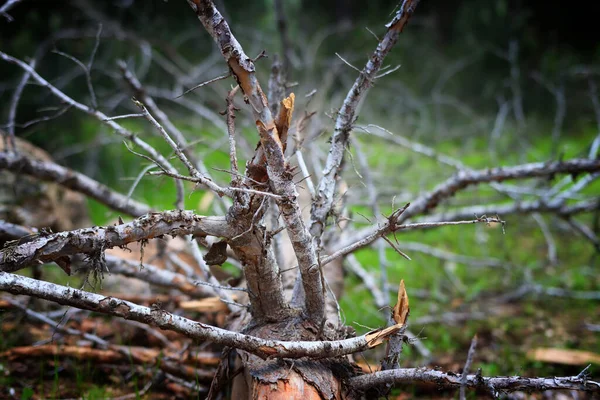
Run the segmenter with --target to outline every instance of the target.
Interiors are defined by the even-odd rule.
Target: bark
[[[378,372],[350,379],[349,385],[356,390],[363,390],[375,386],[388,383],[400,384],[417,382],[434,384],[441,387],[458,388],[462,385],[471,388],[480,388],[486,391],[491,391],[495,396],[500,391],[512,391],[523,390],[528,391],[533,390],[537,391],[554,390],[578,390],[592,392],[600,392],[600,383],[589,380],[584,376],[541,378],[530,378],[517,376],[505,377],[484,377],[480,375],[467,375],[463,383],[460,374],[456,374],[439,371],[415,368],[405,368]]]

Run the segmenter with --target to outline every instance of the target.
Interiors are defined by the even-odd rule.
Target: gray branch
[[[403,222],[413,216],[425,213],[433,209],[443,201],[451,197],[459,191],[471,185],[483,183],[500,182],[511,179],[523,179],[553,176],[556,174],[578,174],[588,172],[595,172],[600,171],[600,160],[573,159],[566,161],[560,161],[544,163],[543,162],[526,164],[510,167],[498,167],[485,170],[471,171],[461,171],[428,193],[421,196],[411,204],[411,207],[400,217],[399,222]]]
[[[310,357],[315,359],[336,357],[363,351],[373,347],[382,342],[390,334],[381,330],[373,331],[361,336],[349,339],[330,341],[286,341],[268,340],[223,329],[191,320],[160,309],[146,307],[113,297],[109,297],[5,272],[0,271],[0,291],[4,291],[17,295],[27,295],[82,309],[88,310],[156,326],[162,329],[174,331],[196,340],[205,340],[246,351],[262,358],[295,358]]]
[[[168,211],[161,213],[150,213],[125,224],[105,227],[95,227],[51,234],[39,234],[34,237],[18,240],[4,247],[0,252],[0,271],[13,272],[36,263],[44,263],[61,260],[78,253],[86,254],[92,257],[102,257],[105,249],[126,245],[132,242],[154,238],[163,235],[184,235],[188,234],[204,236],[208,235],[220,237],[228,237],[232,234],[231,229],[223,217],[214,217],[200,216],[188,211]]]
[[[469,388],[480,388],[488,391],[492,390],[495,394],[500,391],[536,390],[534,391],[557,390],[578,390],[590,392],[600,392],[600,383],[579,376],[567,377],[535,378],[530,378],[517,376],[503,377],[484,377],[477,374],[466,376],[463,381],[460,374],[417,368],[407,368],[376,372],[349,379],[349,385],[356,390],[363,390],[386,383],[399,384],[430,383],[440,387],[459,388],[462,384]]]
[[[0,152],[0,169],[5,169],[18,174],[25,174],[46,181],[55,182],[65,187],[84,194],[113,209],[122,213],[136,217],[146,214],[152,211],[150,207],[144,204],[131,199],[90,178],[85,175],[61,166],[52,162],[34,160],[24,155],[5,152]]]

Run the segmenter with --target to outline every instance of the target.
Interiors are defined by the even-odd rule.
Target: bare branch
[[[17,107],[24,89],[30,77],[30,72],[25,71],[14,92],[12,97],[9,109],[7,130],[11,141],[12,150],[16,152],[16,147],[14,141]],[[36,66],[37,58],[34,57],[30,62],[29,65],[33,70]],[[9,148],[8,145],[4,147]]]
[[[83,112],[105,123],[120,135],[126,138],[141,148],[150,155],[150,157],[162,167],[171,172],[176,172],[175,168],[170,164],[168,160],[164,157],[155,149],[147,143],[138,137],[132,132],[126,129],[114,121],[110,120],[108,116],[97,110],[92,109],[88,106],[76,101],[55,87],[42,77],[29,65],[20,60],[6,54],[0,51],[0,58],[8,62],[16,65],[25,71],[31,74],[31,77],[35,80],[42,86],[48,89],[57,97],[62,101]],[[178,197],[183,198],[182,185],[177,184],[178,193]]]
[[[23,0],[7,0],[5,4],[1,7],[0,8],[0,15],[4,16],[7,20],[8,22],[12,22],[13,18],[7,13],[9,9],[13,7]]]
[[[232,89],[229,93],[226,99],[227,106],[226,111],[227,124],[228,132],[229,144],[230,164],[233,175],[232,176],[232,183],[235,187],[239,184],[238,165],[236,152],[235,131],[235,114],[236,108],[233,101],[235,95],[239,89],[239,85]]]
[[[146,214],[152,211],[150,207],[144,204],[131,199],[84,175],[51,162],[34,160],[24,155],[15,154],[4,152],[0,152],[0,169],[5,169],[16,173],[29,175],[42,180],[55,182],[65,187],[84,194],[117,211],[136,217]]]
[[[203,282],[198,282],[181,274],[143,262],[143,268],[140,268],[140,262],[136,262],[119,258],[110,254],[106,254],[105,258],[107,268],[111,274],[117,274],[132,278],[138,279],[153,285],[174,289],[194,297],[205,297],[214,296],[216,293],[208,287],[202,286]]]
[[[346,268],[360,278],[370,294],[373,296],[375,304],[378,308],[382,308],[388,306],[389,302],[389,296],[383,294],[374,277],[365,270],[354,255],[355,254],[350,254],[344,261]]]
[[[477,335],[475,335],[472,340],[467,356],[467,360],[466,361],[461,375],[460,386],[460,394],[459,396],[460,400],[466,400],[465,387],[468,375],[469,370],[473,361],[474,356],[477,343]]]
[[[321,264],[324,265],[340,257],[344,256],[369,245],[388,234],[394,232],[404,230],[425,229],[444,226],[459,225],[468,225],[480,223],[503,223],[505,222],[497,218],[478,218],[473,220],[455,221],[421,222],[407,224],[397,225],[397,222],[400,218],[401,213],[394,218],[390,217],[387,221],[376,228],[369,228],[370,232],[368,233],[361,231],[356,235],[342,242],[340,248],[330,255],[321,259]],[[402,255],[406,258],[408,256]]]
[[[493,215],[497,214],[505,216],[511,214],[528,214],[534,212],[539,212],[552,213],[564,218],[568,218],[576,214],[595,211],[600,208],[600,199],[590,199],[578,202],[571,205],[566,205],[561,201],[554,201],[546,202],[542,200],[534,201],[515,202],[506,204],[479,205],[464,207],[426,216],[419,219],[419,222],[435,222],[443,219],[452,220],[457,220],[465,218],[475,215]]]
[[[387,25],[388,30],[349,91],[337,116],[331,145],[324,172],[318,188],[316,197],[312,205],[311,214],[310,231],[313,236],[319,240],[323,233],[326,221],[333,205],[336,182],[336,178],[340,172],[340,168],[348,145],[349,135],[356,118],[356,109],[360,101],[364,98],[380,69],[385,58],[397,41],[400,33],[404,28],[420,0],[404,0],[392,21]]]
[[[24,240],[18,240],[0,250],[0,270],[12,272],[33,264],[50,262],[79,253],[87,254],[91,256],[100,258],[105,249],[125,245],[129,243],[141,240],[154,238],[163,235],[184,235],[188,234],[204,236],[209,235],[220,237],[228,237],[233,233],[223,217],[209,217],[196,215],[192,212],[179,210],[160,213],[150,213],[125,224],[115,226],[86,228],[77,230],[46,235],[41,234]]]
[[[0,241],[5,240],[10,240],[37,233],[38,232],[37,228],[32,228],[15,224],[2,220],[0,220]]]
[[[197,180],[197,182],[202,184],[212,190],[220,196],[226,195],[231,196],[231,193],[227,192],[226,189],[222,188],[216,184],[210,179],[201,174],[189,160],[186,155],[182,150],[180,144],[176,143],[157,120],[150,114],[145,105],[133,98],[135,104],[141,109],[145,117],[158,131],[163,138],[175,152],[175,153],[180,160],[187,168],[191,176]]]
[[[557,174],[577,174],[587,172],[596,172],[600,171],[600,160],[574,159],[566,161],[559,161],[544,163],[534,163],[526,164],[510,167],[501,167],[484,170],[474,171],[461,171],[438,186],[430,192],[421,196],[413,202],[410,208],[401,217],[399,222],[403,222],[407,219],[416,215],[425,213],[436,207],[442,201],[453,196],[457,192],[471,185],[483,183],[498,182],[511,179],[525,179],[539,177],[553,176]]]
[[[470,388],[480,388],[487,391],[492,390],[495,394],[500,391],[534,390],[538,391],[553,390],[578,390],[590,392],[600,392],[600,383],[579,376],[567,377],[537,378],[530,378],[517,376],[505,377],[484,377],[480,375],[468,375],[463,385]],[[400,384],[421,383],[430,383],[442,387],[459,388],[461,384],[461,375],[419,368],[407,368],[376,372],[372,374],[364,375],[350,379],[349,383],[352,388],[358,390],[364,390],[374,386],[386,383]]]
[[[177,332],[195,340],[205,340],[246,351],[262,358],[331,358],[366,350],[384,342],[395,330],[379,329],[358,337],[348,339],[331,341],[287,341],[268,340],[223,329],[191,320],[160,309],[152,309],[113,297],[108,297],[5,272],[0,272],[0,290],[19,295],[26,295],[36,297],[66,305],[149,324],[163,329]]]

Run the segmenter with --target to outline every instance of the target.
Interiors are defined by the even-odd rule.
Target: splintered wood
[[[385,341],[390,337],[399,332],[405,326],[409,313],[409,302],[405,287],[404,281],[401,279],[398,292],[398,301],[393,310],[393,318],[396,324],[383,329],[378,329],[367,333],[365,337],[368,343],[368,347],[371,348],[377,346]]]

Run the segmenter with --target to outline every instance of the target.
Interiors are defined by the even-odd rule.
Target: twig
[[[158,163],[161,167],[174,172],[175,170],[171,164],[154,148],[130,131],[113,121],[107,120],[108,116],[98,110],[94,110],[87,106],[74,100],[51,84],[37,73],[32,67],[20,60],[10,56],[5,53],[0,51],[0,58],[8,62],[16,65],[25,71],[31,74],[31,77],[35,80],[42,86],[50,90],[52,94],[59,98],[63,102],[105,123],[120,135],[126,138],[147,152],[153,160]],[[178,196],[182,198],[181,188],[178,185]]]
[[[25,71],[21,79],[17,85],[13,94],[9,108],[8,119],[7,131],[10,138],[12,149],[15,153],[17,151],[16,146],[14,141],[16,116],[18,104],[24,89],[29,79],[31,74],[27,71]],[[29,63],[30,68],[33,69],[36,67],[37,59],[35,56]],[[4,5],[5,6],[12,1],[10,0]],[[11,0],[14,2],[20,0]],[[6,146],[4,147],[8,149],[10,147]]]
[[[345,265],[347,269],[359,277],[367,289],[369,293],[373,296],[376,307],[379,309],[386,307],[389,303],[389,296],[383,294],[383,293],[377,284],[374,277],[365,270],[352,253],[350,253],[345,259]]]
[[[180,161],[186,166],[191,176],[195,178],[200,183],[204,185],[216,193],[220,196],[229,195],[225,190],[216,184],[210,179],[201,174],[189,160],[186,155],[181,149],[180,145],[176,143],[157,120],[150,114],[145,105],[138,101],[134,97],[133,101],[142,111],[148,121],[152,123],[164,139],[175,152]]]
[[[459,396],[460,400],[466,400],[465,386],[467,382],[468,373],[474,358],[475,351],[477,344],[477,335],[475,335],[472,340],[468,352],[466,361],[461,375],[460,384],[460,392]]]
[[[1,7],[0,8],[0,15],[2,15],[6,18],[8,22],[12,22],[13,18],[7,13],[9,9],[13,7],[23,0],[7,0],[5,4]]]
[[[336,183],[336,178],[339,174],[351,131],[356,118],[356,109],[360,101],[364,98],[380,69],[385,58],[397,41],[400,33],[412,15],[419,2],[418,0],[404,0],[391,22],[387,25],[388,30],[349,91],[339,111],[336,119],[332,142],[324,171],[324,175],[319,184],[317,191],[317,196],[313,203],[311,211],[310,233],[319,241],[325,228],[326,220],[332,208]]]
[[[83,71],[86,78],[86,83],[88,87],[88,90],[90,94],[90,100],[92,104],[92,109],[97,109],[98,107],[95,93],[93,87],[89,68],[81,61],[75,57],[63,52],[58,50],[54,50],[53,53],[60,55],[72,61],[80,67]]]
[[[230,162],[232,173],[232,186],[238,186],[239,182],[238,172],[238,168],[236,152],[235,131],[235,112],[237,109],[234,104],[233,100],[236,94],[239,89],[239,84],[228,93],[226,100],[227,106],[226,113],[228,133],[229,145]]]
[[[178,99],[183,96],[199,88],[212,83],[229,78],[230,76],[231,78],[231,73],[226,73],[201,83],[187,90],[183,93],[182,94],[175,97],[175,99]]]

